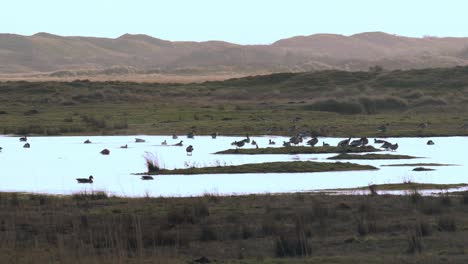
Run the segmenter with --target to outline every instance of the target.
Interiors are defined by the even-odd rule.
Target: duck
[[[165,140],[160,144],[163,145],[167,145],[167,141]]]
[[[218,132],[215,132],[211,134],[212,139],[216,139],[218,135]]]
[[[110,150],[106,149],[103,149],[100,153],[103,155],[109,155],[110,154]]]
[[[84,144],[88,144],[92,143],[88,138],[85,142],[84,140]]]
[[[354,140],[349,143],[349,146],[352,147],[358,147],[362,145],[362,140],[360,139],[356,140]]]
[[[398,150],[398,143],[394,144],[391,144],[389,148],[390,148],[391,151],[396,151],[397,148]]]
[[[152,176],[148,175],[145,175],[141,176],[141,179],[144,180],[153,180],[154,178]]]
[[[24,144],[23,148],[30,148],[30,144],[29,143],[25,143],[27,144]]]
[[[124,149],[128,148],[128,145],[127,144],[120,147],[120,148]]]
[[[269,145],[275,145],[276,143],[276,142],[271,140],[270,138],[269,141]]]
[[[192,145],[189,145],[186,149],[187,154],[188,156],[192,156],[192,153],[194,149]]]
[[[291,142],[289,142],[283,141],[283,146],[286,147],[290,147],[291,146]]]
[[[172,137],[172,139],[178,139],[178,136],[175,134],[173,134]]]
[[[22,137],[21,138],[20,136],[19,141],[23,142],[27,141],[27,137],[25,136]]]
[[[389,142],[385,141],[381,147],[380,148],[388,149],[393,145]]]
[[[194,139],[194,131],[192,131],[187,134],[187,138],[188,138]]]
[[[93,182],[93,178],[94,178],[91,174],[91,176],[88,177],[90,178],[76,178],[77,182],[80,183],[88,183],[92,184]]]
[[[330,146],[330,144],[325,142],[324,141],[322,145],[325,147],[326,146]]]
[[[430,139],[427,143],[427,145],[434,145],[435,143],[431,140]]]
[[[144,139],[136,138],[135,139],[136,144],[137,143],[142,143],[146,141]]]
[[[183,146],[183,141],[182,140],[178,143],[174,144],[174,146]]]

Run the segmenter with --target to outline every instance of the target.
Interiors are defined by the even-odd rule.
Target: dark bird
[[[212,139],[216,139],[218,135],[218,132],[213,133],[211,135]]]
[[[387,142],[387,141],[379,139],[374,139],[374,143],[377,144],[382,144],[386,142]]]
[[[244,146],[245,144],[245,142],[243,141],[235,141],[231,143],[231,145],[235,145],[236,147],[240,147],[239,148]]]
[[[307,145],[309,145],[313,147],[314,146],[318,143],[318,139],[315,137],[313,137],[313,138],[308,141],[307,140]]]
[[[191,156],[194,149],[192,145],[189,145],[186,149],[187,155],[190,156]]]
[[[160,144],[163,145],[167,145],[167,141],[165,140]]]
[[[142,143],[146,141],[144,139],[136,138],[135,139],[136,144],[137,143]]]
[[[152,176],[148,175],[145,175],[141,176],[141,179],[144,180],[153,180],[154,178]]]
[[[397,151],[395,150],[398,149],[398,143],[390,145],[390,149],[393,151]]]
[[[349,143],[349,146],[352,147],[357,147],[362,145],[362,143],[361,139],[357,139],[359,140],[354,140]]]
[[[283,141],[283,146],[286,147],[290,147],[291,146],[291,142],[289,142]]]
[[[192,131],[187,134],[187,138],[189,138],[193,139],[195,134],[194,135],[194,131]]]
[[[363,137],[359,140],[361,140],[361,146],[364,146],[368,144],[369,142],[368,138],[364,137]]]
[[[182,140],[178,143],[174,144],[174,146],[183,146],[183,141]]]
[[[269,140],[269,145],[275,145],[276,143],[270,139]]]
[[[254,140],[252,140],[251,143],[253,145],[257,145],[256,141]]]
[[[389,142],[385,141],[381,147],[380,148],[388,149],[393,145]]]
[[[30,144],[28,143],[27,143],[22,147],[25,148],[30,148]]]
[[[427,143],[427,145],[434,145],[435,143],[431,140],[430,139]]]
[[[339,147],[344,147],[348,146],[351,139],[351,137],[349,138],[341,141],[336,145]]]
[[[88,138],[85,142],[84,140],[84,144],[90,144],[91,142]]]
[[[175,134],[173,134],[172,137],[172,139],[178,139],[178,136]]]
[[[90,178],[78,178],[76,179],[78,183],[93,183],[93,178],[94,178],[91,174],[91,176],[88,177]]]
[[[329,146],[331,145],[325,142],[323,142],[323,146]]]
[[[377,129],[379,132],[386,132],[388,129],[387,125],[384,124],[384,125],[379,126]]]
[[[250,143],[251,141],[249,135],[247,134],[245,139],[241,140],[245,143]]]
[[[127,144],[120,147],[120,148],[124,149],[128,148],[128,145]]]
[[[103,155],[109,155],[110,153],[111,152],[107,149],[103,149],[100,153]]]
[[[0,147],[0,152],[2,149],[2,147]]]
[[[25,136],[24,137],[20,137],[19,140],[19,141],[23,142],[27,141],[27,137]]]

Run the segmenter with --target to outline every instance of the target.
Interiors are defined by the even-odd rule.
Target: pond
[[[0,192],[12,191],[57,194],[68,194],[86,191],[104,191],[108,193],[123,196],[195,196],[209,193],[222,195],[237,194],[289,192],[358,187],[370,184],[397,183],[408,181],[443,184],[467,182],[467,155],[468,137],[434,137],[435,146],[425,145],[429,138],[386,138],[390,142],[399,144],[397,151],[391,153],[415,156],[420,158],[408,160],[352,160],[353,163],[372,165],[378,167],[378,171],[328,172],[312,173],[217,174],[207,175],[156,175],[152,181],[143,181],[135,173],[146,172],[144,155],[151,152],[157,156],[161,167],[168,169],[192,166],[205,166],[234,165],[277,161],[310,160],[321,162],[335,162],[326,159],[335,154],[263,155],[218,155],[212,153],[231,148],[231,143],[244,137],[220,137],[213,139],[209,136],[195,136],[194,140],[183,136],[173,140],[171,136],[101,136],[29,137],[30,148],[23,148],[24,142],[20,142],[18,137],[0,136],[0,180]],[[434,167],[434,171],[413,172],[413,167],[387,167],[382,165],[404,163],[441,163],[458,165]],[[280,147],[286,137],[262,136],[250,138],[257,142],[260,147],[268,147],[268,139],[276,141],[276,147]],[[78,184],[75,178],[86,178],[90,175],[94,176],[94,184]],[[324,141],[334,146],[341,138],[319,138],[319,146]],[[184,147],[160,145],[165,140],[171,145],[183,140]],[[185,149],[189,144],[194,147],[193,156],[187,156]],[[101,155],[100,151],[106,148],[110,150],[110,155]],[[145,142],[135,144],[135,138],[143,138]],[[88,138],[92,144],[82,144]],[[123,149],[119,147],[127,144],[129,148]]]

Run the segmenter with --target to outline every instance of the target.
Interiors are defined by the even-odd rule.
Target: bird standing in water
[[[188,156],[192,156],[192,153],[194,149],[192,145],[189,145],[186,149],[187,154]]]

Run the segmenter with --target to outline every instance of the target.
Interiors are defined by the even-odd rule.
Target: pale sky
[[[196,41],[219,40],[242,44],[268,44],[280,39],[300,35],[309,35],[319,33],[331,33],[349,35],[362,32],[379,31],[406,36],[420,37],[425,35],[438,36],[468,37],[468,1],[460,0],[390,0],[386,1],[370,0],[289,0],[285,1],[265,0],[169,0],[165,1],[151,0],[0,0],[0,33],[11,33],[27,35],[43,32],[66,36],[90,36],[114,38],[126,33],[137,34],[145,34],[155,37],[173,41],[184,40]]]

